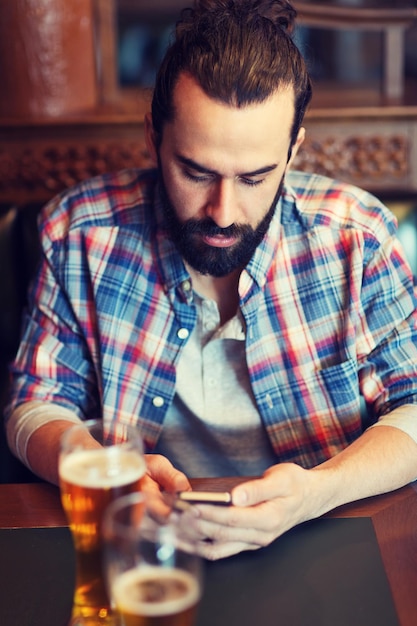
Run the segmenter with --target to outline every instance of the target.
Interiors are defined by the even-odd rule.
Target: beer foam
[[[115,579],[112,590],[116,606],[120,612],[135,615],[148,616],[164,616],[179,613],[188,609],[197,604],[200,596],[200,589],[198,581],[188,572],[175,568],[145,566],[128,570]],[[172,582],[179,583],[181,596],[175,588],[172,598],[148,600],[144,597],[147,593],[149,586],[155,584],[163,590],[164,581],[167,585],[169,594],[169,583],[172,587]]]
[[[94,488],[110,488],[123,486],[138,480],[144,475],[146,468],[144,458],[136,452],[129,450],[119,450],[106,447],[74,451],[60,461],[59,468],[60,479],[81,487]]]

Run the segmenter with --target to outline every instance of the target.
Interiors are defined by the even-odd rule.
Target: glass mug
[[[89,420],[71,427],[62,435],[59,460],[59,472],[61,499],[69,524],[75,549],[76,565],[75,587],[72,616],[75,620],[73,624],[114,624],[109,600],[103,575],[102,556],[102,522],[105,509],[117,497],[140,490],[141,482],[146,470],[142,440],[135,428],[122,423],[105,424],[102,420]]]
[[[136,493],[115,500],[106,511],[103,528],[105,543],[105,567],[110,596],[120,621],[116,623],[122,626],[194,626],[202,590],[201,559],[193,550],[193,541],[187,535],[187,530],[181,523],[181,515],[172,520],[169,516],[168,505],[161,503],[161,497]]]

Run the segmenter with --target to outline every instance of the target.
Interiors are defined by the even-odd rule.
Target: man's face
[[[149,122],[147,128],[148,145],[160,169],[165,211],[170,234],[184,259],[198,272],[215,276],[224,276],[247,264],[263,237],[273,216],[287,166],[291,127],[294,113],[293,92],[289,90],[277,92],[265,102],[240,109],[223,104],[208,97],[189,75],[181,75],[174,91],[175,120],[165,124],[159,150],[155,147]],[[293,157],[304,134],[300,133],[299,139],[293,151]]]
[[[276,204],[282,192],[283,178],[278,188],[275,198],[268,211],[255,228],[247,224],[233,224],[224,228],[219,227],[210,217],[199,219],[190,218],[182,223],[178,217],[176,209],[171,202],[165,185],[161,176],[160,182],[162,193],[162,199],[168,231],[171,239],[186,262],[193,268],[202,274],[206,274],[216,277],[226,276],[235,270],[246,266],[266,233],[275,212]],[[206,242],[212,239],[219,239],[219,245],[211,245]],[[233,241],[233,245],[220,245],[221,243],[225,244],[229,241]]]

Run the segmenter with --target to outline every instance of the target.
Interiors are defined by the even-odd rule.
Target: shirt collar
[[[264,238],[246,267],[246,271],[249,276],[261,289],[265,284],[268,271],[277,253],[278,248],[285,233],[295,224],[297,228],[304,230],[303,221],[297,207],[297,194],[291,185],[287,181],[288,175],[284,182],[282,194],[276,206],[276,210],[268,230]]]

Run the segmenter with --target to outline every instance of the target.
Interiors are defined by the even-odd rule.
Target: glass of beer
[[[61,499],[69,524],[75,549],[76,565],[75,587],[72,616],[77,624],[96,624],[111,625],[115,623],[112,613],[103,574],[102,553],[103,542],[102,535],[102,525],[104,511],[112,501],[123,495],[139,491],[146,468],[144,460],[142,439],[134,427],[121,423],[106,424],[101,420],[89,420],[71,427],[62,435],[59,462],[59,471]]]
[[[104,524],[106,570],[110,596],[118,614],[121,626],[194,626],[198,605],[202,591],[201,570],[201,560],[193,549],[193,540],[187,536],[187,530],[182,526],[180,515],[175,520],[170,517],[166,505],[161,503],[159,497],[137,493],[122,497],[111,504],[106,512]]]

